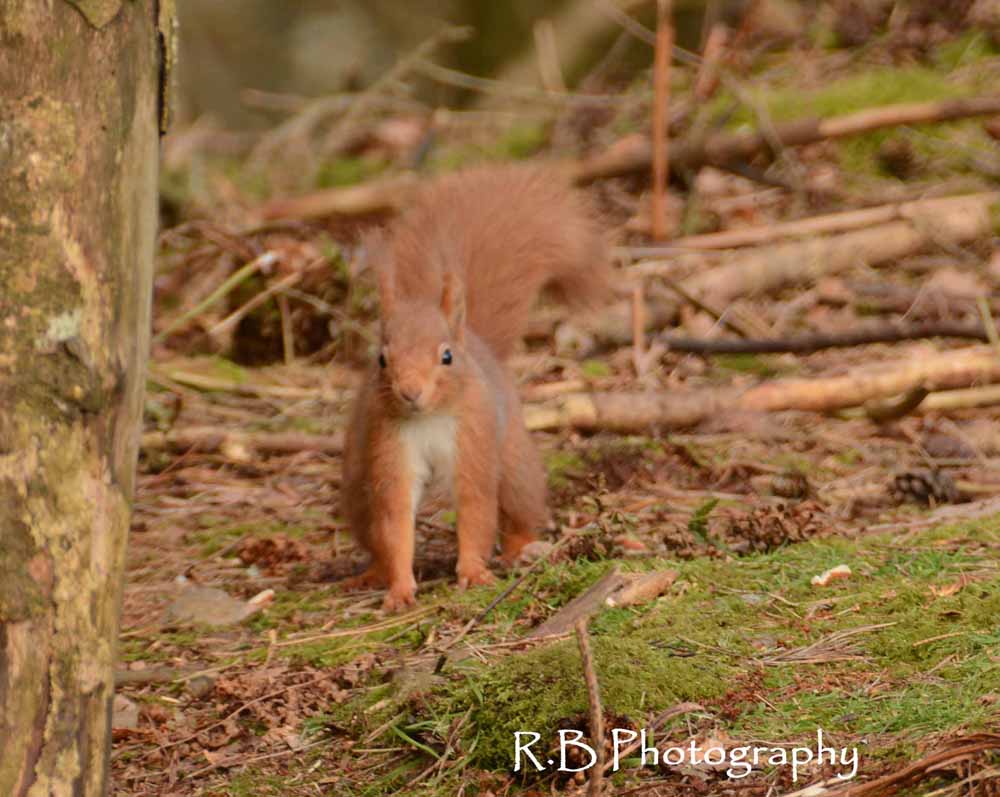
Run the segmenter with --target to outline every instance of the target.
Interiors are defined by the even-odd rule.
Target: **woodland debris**
[[[113,701],[112,711],[111,726],[112,730],[133,730],[138,727],[139,713],[139,708],[137,704],[122,694],[115,694]]]
[[[977,346],[918,357],[897,362],[881,363],[859,367],[842,376],[813,379],[783,379],[764,383],[746,391],[739,399],[739,407],[750,410],[771,411],[786,409],[827,412],[863,404],[867,401],[905,393],[915,385],[922,384],[929,391],[945,390],[1000,381],[1000,360],[989,346]]]
[[[843,272],[862,264],[875,267],[934,247],[954,246],[989,237],[993,229],[992,213],[1000,201],[1000,192],[984,192],[951,197],[928,199],[908,204],[904,217],[863,229],[723,253],[696,252],[685,254],[667,247],[662,252],[677,252],[667,261],[655,257],[657,249],[642,249],[654,258],[637,262],[625,269],[622,276],[659,277],[676,296],[646,304],[646,329],[659,329],[673,322],[685,303],[718,318],[717,310],[742,297],[764,295],[798,285],[813,284],[821,278]],[[588,324],[588,331],[605,344],[624,345],[632,341],[633,333],[629,306],[617,302]],[[673,275],[686,266],[695,272],[684,280],[675,280]]]
[[[273,600],[274,591],[269,589],[259,593],[247,601],[239,600],[216,588],[197,585],[189,585],[184,588],[166,609],[164,620],[166,624],[198,623],[216,626],[234,625],[257,613]]]
[[[642,431],[652,428],[675,429],[693,426],[705,420],[730,411],[774,412],[784,410],[831,412],[906,393],[919,384],[929,391],[950,390],[1000,382],[1000,359],[990,347],[980,346],[909,359],[893,363],[879,363],[856,368],[845,375],[810,379],[777,379],[743,390],[720,388],[664,392],[601,392],[568,394],[544,405],[526,405],[525,410],[526,425],[532,430],[567,428],[594,430]]]
[[[669,170],[669,145],[668,113],[670,101],[670,68],[674,36],[672,20],[672,0],[657,0],[657,24],[655,44],[653,77],[652,150],[653,181],[650,211],[653,239],[662,241],[667,235],[667,218],[665,200]]]
[[[588,797],[600,797],[604,770],[605,750],[604,719],[599,686],[594,664],[594,659],[589,640],[587,629],[587,617],[583,616],[577,619],[574,625],[582,662],[588,697],[589,713],[589,726],[592,744],[597,757],[589,776]]]
[[[573,629],[578,620],[587,618],[604,606],[607,598],[629,583],[627,577],[616,567],[599,580],[527,635],[527,639],[563,634]]]
[[[988,333],[980,322],[929,321],[917,323],[887,323],[869,324],[843,333],[820,333],[791,336],[783,338],[766,339],[689,338],[672,335],[663,335],[659,339],[669,350],[680,353],[718,354],[725,353],[787,353],[806,354],[830,348],[847,348],[875,343],[888,343],[938,337],[947,337],[988,342]]]
[[[941,749],[931,753],[897,771],[865,783],[852,783],[824,793],[824,797],[887,797],[904,791],[909,791],[923,780],[941,775],[950,770],[962,773],[968,772],[972,760],[987,753],[1000,751],[1000,735],[992,733],[979,733],[951,739],[941,744]]]
[[[857,636],[896,625],[895,621],[856,627],[832,633],[809,645],[781,652],[761,660],[763,664],[771,666],[807,664],[861,659],[860,650],[852,640]]]
[[[775,126],[774,135],[782,146],[795,146],[828,139],[856,135],[889,126],[945,121],[1000,113],[1000,97],[985,96],[934,102],[892,105],[825,119],[803,119]],[[299,196],[269,201],[257,210],[261,219],[297,218],[304,219],[331,216],[362,216],[397,212],[411,199],[417,186],[416,175],[405,174],[375,180],[355,186],[328,189]],[[703,165],[726,166],[770,151],[769,135],[755,133],[719,133],[700,140],[679,140],[672,149],[671,160],[675,171],[695,171]],[[575,183],[584,184],[600,179],[647,171],[653,162],[653,148],[650,138],[634,135],[619,141],[604,153],[566,167]]]
[[[814,586],[825,587],[836,581],[849,579],[853,573],[848,565],[839,565],[825,571],[821,574],[812,577],[810,583]]]
[[[644,604],[661,596],[673,585],[679,575],[676,570],[662,570],[649,573],[639,574],[629,574],[629,581],[616,592],[606,598],[605,602],[608,607],[617,608]]]
[[[749,160],[756,156],[770,154],[774,142],[786,148],[857,135],[888,127],[943,122],[977,116],[987,116],[1000,113],[1000,96],[985,96],[917,103],[894,104],[827,118],[805,118],[775,125],[771,132],[717,133],[703,138],[685,139],[674,142],[671,159],[675,171],[695,171],[702,166],[709,164],[722,167]],[[652,146],[648,138],[630,137],[628,147],[618,146],[583,161],[570,168],[574,179],[578,184],[587,184],[596,180],[647,171],[652,161]]]
[[[397,176],[374,180],[355,186],[332,188],[295,197],[281,198],[269,201],[258,209],[258,215],[265,220],[294,218],[299,219],[310,219],[331,216],[364,216],[398,212],[415,194],[418,184],[417,177],[411,173]]]
[[[200,666],[189,666],[184,668],[161,666],[145,667],[138,669],[115,670],[115,687],[169,683],[175,681],[189,680],[206,672],[204,664]]]
[[[877,265],[895,260],[935,245],[963,243],[990,235],[992,230],[991,210],[1000,199],[998,191],[929,200],[911,205],[906,218],[861,230],[772,246],[730,258],[722,266],[701,271],[682,282],[684,289],[698,297],[711,296],[717,305],[745,296],[760,295],[788,287],[815,282],[821,276],[835,274],[860,264]]]
[[[527,639],[563,634],[572,629],[579,620],[588,618],[603,607],[621,607],[645,603],[658,597],[671,587],[679,574],[672,569],[640,574],[622,573],[616,567],[529,634]]]
[[[205,298],[172,320],[154,336],[152,342],[156,344],[164,340],[172,333],[182,327],[189,321],[223,299],[241,284],[258,272],[266,273],[280,261],[280,255],[272,251],[266,251],[233,273]]]
[[[916,385],[903,395],[883,401],[873,400],[865,403],[864,408],[865,415],[873,422],[883,424],[904,417],[917,409],[930,393],[923,385]]]
[[[917,408],[917,412],[950,412],[955,410],[1000,405],[1000,385],[989,385],[981,387],[975,387],[939,392],[928,396]]]
[[[906,220],[920,214],[925,203],[948,198],[934,198],[882,205],[874,207],[845,211],[782,222],[677,238],[664,248],[664,254],[677,250],[717,250],[769,244],[782,239],[797,238],[821,234],[841,233],[899,220]],[[647,248],[647,252],[653,252],[656,248]]]
[[[915,469],[895,474],[889,487],[890,495],[899,503],[907,502],[920,504],[926,506],[961,502],[962,494],[951,475],[948,471],[937,469]]]
[[[222,453],[237,461],[246,461],[255,454],[287,454],[305,451],[312,451],[327,454],[336,454],[342,451],[343,435],[318,435],[296,432],[239,432],[220,427],[188,426],[164,432],[145,432],[140,443],[143,450],[197,451],[203,453]]]

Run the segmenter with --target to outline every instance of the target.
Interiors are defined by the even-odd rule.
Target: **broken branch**
[[[705,165],[726,166],[770,153],[773,142],[785,146],[799,146],[824,140],[842,138],[893,126],[933,123],[1000,113],[1000,96],[982,96],[951,100],[891,105],[823,119],[808,118],[775,125],[773,138],[759,131],[747,133],[718,133],[699,140],[683,140],[675,143],[672,159],[676,169],[694,171]],[[631,137],[627,147],[617,144],[607,151],[575,165],[572,176],[577,183],[584,184],[600,179],[647,171],[652,160],[652,146],[648,139]]]

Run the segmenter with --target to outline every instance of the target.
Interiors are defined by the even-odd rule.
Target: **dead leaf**
[[[248,601],[241,601],[216,588],[199,586],[186,586],[166,609],[164,620],[167,624],[188,623],[200,623],[216,626],[234,625],[258,612],[273,600],[274,590],[265,590]]]
[[[133,730],[137,728],[139,716],[139,708],[137,704],[121,694],[115,694],[113,703],[112,728],[116,730]]]
[[[674,570],[664,570],[643,574],[633,574],[622,588],[608,597],[605,602],[609,607],[623,607],[642,604],[646,603],[657,598],[669,589],[679,576],[678,572]]]
[[[967,583],[967,579],[963,576],[953,582],[939,586],[932,584],[929,588],[930,593],[936,597],[948,597],[957,594]]]

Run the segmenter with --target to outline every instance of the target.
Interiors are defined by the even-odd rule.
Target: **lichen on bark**
[[[92,26],[99,29],[110,23],[119,12],[122,5],[122,0],[66,0],[79,9]]]

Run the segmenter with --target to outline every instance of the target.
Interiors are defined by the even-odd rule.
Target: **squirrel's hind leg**
[[[546,474],[537,450],[518,412],[518,417],[512,419],[503,450],[499,496],[500,514],[501,560],[509,566],[513,565],[524,546],[538,539],[538,530],[547,524],[549,518],[546,501]]]
[[[495,579],[488,567],[497,540],[499,460],[496,454],[495,428],[485,424],[476,425],[470,422],[462,426],[459,433],[455,480],[457,512],[458,561],[456,571],[460,588],[493,583]]]

